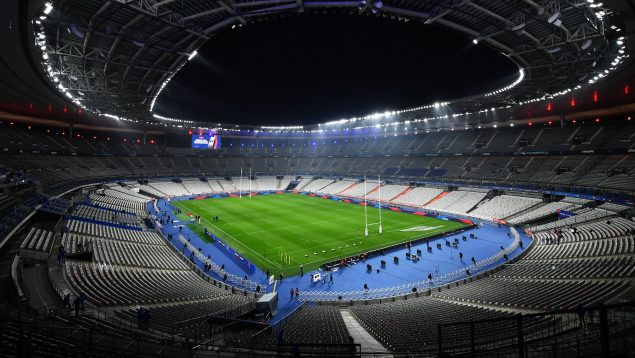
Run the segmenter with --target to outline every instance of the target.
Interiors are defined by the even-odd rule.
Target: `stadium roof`
[[[388,0],[336,1],[270,0],[245,1],[169,0],[62,0],[43,2],[33,18],[32,26],[33,54],[43,74],[62,95],[87,110],[119,117],[151,119],[154,102],[167,82],[196,54],[196,50],[217,32],[233,26],[241,26],[264,16],[274,16],[287,12],[332,11],[390,17],[395,19],[418,21],[460,32],[477,43],[490,46],[507,56],[519,66],[518,80],[499,91],[451,102],[456,112],[515,104],[568,92],[607,76],[624,58],[623,26],[609,8],[591,0],[558,1],[454,0]],[[406,112],[420,116],[435,106],[423,106]]]

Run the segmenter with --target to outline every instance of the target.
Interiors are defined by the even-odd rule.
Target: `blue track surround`
[[[416,262],[406,259],[407,248],[400,246],[386,251],[385,255],[374,255],[354,265],[332,272],[333,284],[320,282],[314,283],[310,282],[310,277],[313,272],[306,272],[304,276],[285,277],[281,282],[277,282],[276,290],[279,294],[278,310],[269,323],[275,324],[297,308],[301,303],[298,299],[290,297],[289,290],[298,288],[300,292],[321,290],[326,292],[359,291],[366,284],[371,288],[388,288],[425,280],[430,272],[435,277],[466,268],[473,257],[478,261],[495,255],[500,252],[501,247],[509,247],[514,240],[508,236],[509,227],[482,223],[459,234],[444,236],[451,242],[455,237],[459,238],[459,248],[455,249],[444,245],[438,250],[434,244],[432,253],[428,253],[424,242],[415,243],[410,250],[414,253],[418,250],[422,250],[422,259]],[[173,225],[165,225],[161,231],[166,235],[173,234],[172,244],[179,250],[183,250],[183,245],[177,238],[179,234],[189,239],[194,247],[201,249],[205,256],[209,255],[216,264],[225,266],[225,270],[236,275],[245,276],[252,281],[260,283],[264,290],[270,292],[273,288],[267,284],[266,274],[253,265],[246,265],[244,261],[237,258],[236,253],[217,241],[213,243],[206,242],[184,225],[192,222],[175,221]],[[167,214],[174,217],[175,208],[165,199],[157,199],[157,206],[160,212],[156,211],[152,204],[148,202],[148,211],[157,217],[167,218]],[[520,237],[524,248],[530,247],[531,239],[519,230]],[[510,260],[522,252],[523,248],[518,248],[509,255]],[[202,196],[189,196],[171,199],[173,200],[188,200]],[[217,194],[203,196],[212,198],[229,196],[231,194]],[[386,267],[377,271],[383,258],[387,262]],[[398,265],[392,262],[394,255],[400,258]],[[204,264],[195,258],[195,263],[201,268]],[[373,271],[366,270],[366,264],[372,264]],[[464,254],[463,262],[459,258],[459,251]],[[492,264],[491,268],[500,265],[502,261]],[[460,240],[463,235],[469,237],[467,241]],[[188,257],[190,253],[185,248],[184,253]],[[399,207],[400,209],[413,210],[412,208]],[[223,279],[214,274],[210,274],[217,279]],[[472,233],[477,239],[469,238]],[[180,234],[178,226],[183,226]]]

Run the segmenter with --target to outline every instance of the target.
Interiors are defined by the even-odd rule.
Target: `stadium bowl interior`
[[[6,357],[120,356],[513,357],[631,357],[634,338],[635,208],[635,69],[630,42],[635,25],[635,3],[628,1],[499,0],[223,1],[183,0],[13,0],[1,2],[4,50],[0,53],[0,293],[0,352]]]

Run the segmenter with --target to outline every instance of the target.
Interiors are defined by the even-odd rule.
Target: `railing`
[[[589,223],[596,220],[601,219],[612,217],[617,215],[607,210],[608,214],[603,211],[597,211],[593,208],[592,210],[584,213],[548,223],[535,226],[534,228],[540,228],[535,231],[546,231],[551,230],[557,228],[562,228],[570,225],[574,225],[582,223]]]
[[[15,289],[15,302],[18,304],[28,304],[28,299],[29,295],[28,286],[25,285],[21,274],[23,264],[21,259],[17,254],[13,259],[10,270],[11,274],[12,282]]]
[[[428,352],[392,352],[396,357],[427,357],[431,356],[456,357],[494,356],[501,357],[570,357],[572,352],[579,357],[607,357],[630,356],[634,337],[632,333],[635,326],[634,301],[623,303],[586,307],[532,314],[517,315],[494,319],[444,323],[439,325],[436,344]],[[203,343],[197,345],[195,337],[187,341],[157,338],[144,332],[117,332],[99,328],[81,328],[61,320],[52,321],[32,310],[19,310],[0,304],[0,321],[4,331],[16,331],[14,343],[3,347],[1,352],[29,356],[46,353],[65,354],[100,355],[96,353],[119,352],[138,357],[153,356],[175,356],[190,357],[197,352],[208,353],[212,356],[290,356],[306,355],[326,357],[356,356],[370,357],[376,355],[371,352],[361,353],[357,344],[354,351],[348,349],[351,345],[294,344],[233,347]]]
[[[633,312],[635,301],[610,305],[603,305],[542,313],[518,315],[511,317],[463,322],[443,323],[438,326],[438,356],[467,357],[485,356],[510,357],[570,357],[572,352],[577,357],[607,357],[627,356],[632,350],[633,339],[632,330],[635,325],[635,316]]]
[[[428,290],[455,282],[464,279],[468,276],[466,270],[470,270],[470,275],[475,275],[491,269],[493,265],[497,264],[513,253],[520,246],[521,242],[520,236],[515,228],[510,227],[510,231],[515,240],[505,249],[486,259],[478,261],[464,268],[439,276],[433,277],[433,280],[424,280],[410,283],[398,286],[365,290],[335,292],[331,291],[305,291],[300,295],[299,300],[305,302],[338,301],[373,300],[405,295],[422,290]]]
[[[53,243],[51,243],[47,250],[38,250],[25,248],[21,248],[18,250],[20,258],[32,260],[41,261],[47,260],[53,248]],[[51,238],[54,242],[54,234]]]
[[[199,345],[196,350],[205,353],[200,356],[225,357],[321,357],[325,358],[332,357],[345,357],[349,358],[364,357],[386,357],[386,353],[361,352],[361,344],[281,344],[274,346],[270,345],[258,346],[230,347],[222,347],[214,345]],[[404,355],[394,355],[400,357],[404,357]]]
[[[41,315],[32,310],[17,310],[11,307],[0,304],[0,323],[4,331],[15,332],[15,343],[1,347],[0,352],[4,353],[16,353],[16,356],[35,356],[53,354],[57,356],[66,355],[71,356],[100,356],[104,354],[109,357],[114,351],[123,356],[148,357],[167,356],[190,356],[190,351],[176,345],[173,339],[160,339],[139,331],[118,334],[102,329],[79,327],[59,319],[51,320],[48,315]]]
[[[232,274],[222,269],[222,267],[206,257],[203,253],[199,251],[188,241],[180,234],[177,239],[186,246],[190,251],[190,252],[194,252],[194,256],[198,259],[203,263],[207,263],[211,265],[210,271],[214,272],[217,275],[222,278],[226,275],[227,279],[223,283],[228,283],[234,286],[238,286],[243,287],[253,292],[255,292],[259,284],[256,282],[249,280],[245,280],[244,278],[234,274]],[[266,289],[263,287],[261,287],[261,293],[265,293]],[[198,266],[196,266],[199,270]]]
[[[212,315],[219,317],[239,317],[255,309],[255,303],[251,302],[252,303],[247,303],[236,306],[229,306],[228,308],[218,312],[213,313]],[[209,317],[211,314],[205,314],[193,317],[174,322],[173,325],[180,330],[184,330],[189,328],[196,324],[199,324],[203,320]]]
[[[12,230],[4,237],[0,243],[0,249],[11,239],[13,235],[17,233],[22,227],[37,211],[37,209],[42,205],[36,205],[31,212],[24,216],[20,222],[14,226]]]

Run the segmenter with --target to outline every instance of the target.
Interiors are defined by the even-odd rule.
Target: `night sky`
[[[311,124],[363,115],[378,111],[402,109],[484,92],[504,86],[517,78],[517,68],[504,56],[482,44],[474,45],[471,39],[444,28],[426,25],[416,21],[406,22],[364,15],[304,14],[273,18],[222,31],[206,43],[199,51],[199,55],[191,61],[172,79],[159,98],[155,107],[155,113],[180,118],[213,122],[262,125],[280,125]]]

